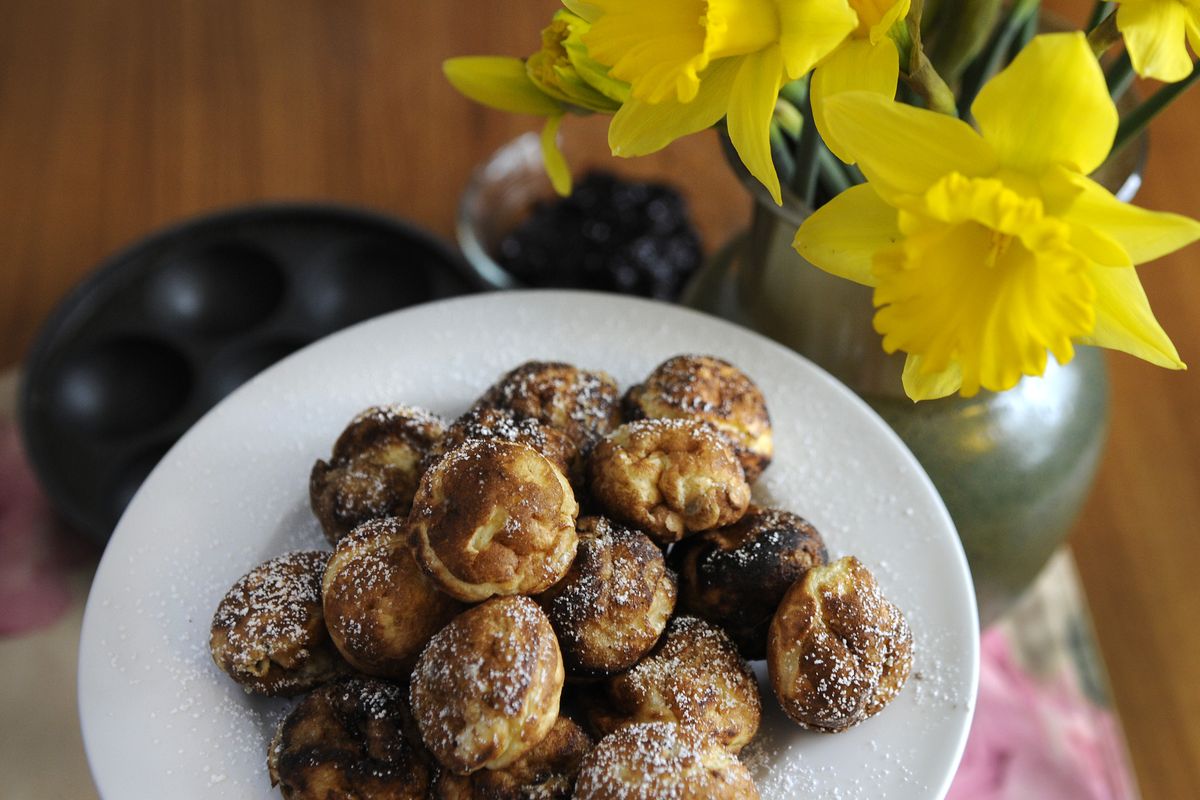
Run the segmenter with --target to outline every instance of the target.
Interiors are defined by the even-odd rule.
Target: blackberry
[[[631,294],[674,301],[704,257],[699,238],[689,218],[685,201],[673,188],[659,184],[627,182],[607,172],[590,172],[578,183],[572,196],[538,204],[527,220],[502,240],[495,255],[499,264],[522,283],[537,287],[582,288]]]

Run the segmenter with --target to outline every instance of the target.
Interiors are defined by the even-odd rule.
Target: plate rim
[[[405,314],[426,313],[435,308],[462,305],[513,302],[518,304],[525,298],[572,303],[609,303],[661,310],[665,309],[731,329],[784,358],[797,360],[859,412],[865,414],[903,457],[932,498],[934,511],[953,535],[951,553],[967,584],[968,617],[971,648],[966,661],[969,691],[963,701],[966,707],[953,749],[952,768],[942,776],[933,796],[944,798],[961,762],[977,708],[981,658],[978,611],[969,564],[955,525],[939,493],[923,467],[900,437],[864,400],[824,369],[801,354],[762,334],[726,319],[686,307],[638,297],[591,291],[551,289],[524,289],[462,295],[419,304],[365,320],[316,340],[272,365],[244,383],[206,412],[173,445],[147,477],[118,521],[100,559],[89,590],[81,626],[76,674],[76,703],[84,749],[92,779],[101,797],[110,800],[100,784],[84,699],[84,659],[91,655],[93,634],[101,601],[96,590],[100,577],[116,559],[114,544],[130,536],[124,533],[131,510],[136,508],[150,479],[168,464],[177,450],[202,432],[207,420],[246,393],[250,387],[270,379],[295,359],[305,358],[315,349],[329,347],[332,340],[352,336],[363,328],[377,325]]]

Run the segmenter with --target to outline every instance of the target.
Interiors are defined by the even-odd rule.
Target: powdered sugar
[[[267,784],[263,762],[274,725],[286,702],[248,697],[213,667],[205,638],[215,604],[236,578],[264,559],[290,549],[321,546],[306,498],[307,471],[354,412],[393,397],[453,416],[465,410],[482,387],[513,364],[530,357],[602,366],[628,387],[673,352],[713,352],[751,372],[772,403],[778,458],[756,486],[758,502],[795,509],[814,522],[836,552],[860,555],[913,623],[919,674],[890,708],[866,725],[836,737],[805,733],[768,710],[760,734],[771,757],[765,773],[757,773],[764,798],[797,796],[798,792],[776,790],[790,779],[816,798],[922,798],[936,795],[969,710],[973,677],[969,598],[956,546],[938,503],[891,436],[823,375],[767,342],[720,323],[668,306],[583,295],[517,293],[482,297],[419,308],[345,332],[278,366],[219,407],[179,444],[144,488],[112,543],[96,581],[82,652],[81,699],[85,736],[98,783],[106,795],[251,800],[279,797]]]

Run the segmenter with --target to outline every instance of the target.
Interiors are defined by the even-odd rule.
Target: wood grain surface
[[[19,362],[43,317],[74,283],[108,254],[160,226],[199,212],[266,199],[321,199],[369,207],[404,216],[448,238],[452,233],[456,202],[473,166],[516,133],[537,127],[537,121],[490,112],[462,100],[442,81],[439,64],[448,55],[476,53],[529,54],[538,44],[537,32],[557,3],[545,0],[0,0],[0,366]],[[1200,589],[1193,574],[1200,559],[1200,427],[1188,428],[1200,403],[1200,381],[1195,374],[1161,371],[1126,356],[1113,356],[1113,426],[1101,476],[1072,539],[1145,798],[1200,798],[1200,624]],[[685,185],[709,246],[719,243],[747,221],[748,203],[706,133],[629,167],[639,174],[660,175]],[[1200,217],[1200,94],[1192,93],[1155,123],[1142,205]],[[1200,246],[1142,269],[1148,295],[1186,361],[1200,362]],[[603,120],[575,124],[568,134],[602,147]],[[1091,2],[1066,0],[1049,4],[1075,21],[1084,19]]]

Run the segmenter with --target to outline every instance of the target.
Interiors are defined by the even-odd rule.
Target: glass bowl
[[[701,252],[709,251],[705,245],[724,241],[747,222],[751,199],[741,189],[735,176],[717,159],[719,144],[712,131],[683,138],[658,153],[636,158],[619,158],[611,155],[607,140],[608,117],[594,116],[567,119],[560,144],[578,189],[591,172],[609,173],[621,182],[662,185],[678,193],[685,206],[685,217],[698,235]],[[539,134],[526,133],[506,143],[475,169],[460,199],[456,223],[458,244],[477,282],[488,289],[526,288],[531,285],[505,269],[493,255],[500,252],[501,242],[530,216],[539,204],[558,200],[544,169]]]

